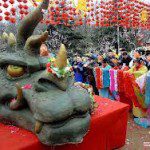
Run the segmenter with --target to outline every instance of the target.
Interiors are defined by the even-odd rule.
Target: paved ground
[[[146,129],[136,125],[133,120],[133,117],[131,116],[129,116],[128,123],[127,133],[126,144],[125,146],[119,149],[120,150],[150,150],[150,133],[150,128],[148,128]],[[149,146],[146,146],[146,144],[148,144]],[[149,142],[149,143],[145,143],[145,142]]]

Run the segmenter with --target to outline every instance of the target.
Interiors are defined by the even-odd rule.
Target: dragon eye
[[[24,68],[20,66],[8,65],[7,70],[7,74],[12,77],[20,77],[24,75],[25,73],[25,72]]]

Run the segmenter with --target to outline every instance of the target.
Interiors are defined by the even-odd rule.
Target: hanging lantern
[[[62,7],[63,6],[65,5],[65,1],[63,1],[60,3]]]
[[[80,20],[79,25],[83,25],[83,22],[81,21]]]
[[[26,15],[28,15],[29,12],[27,11],[23,13]]]
[[[23,3],[27,3],[27,0],[23,0]]]
[[[18,6],[21,10],[23,7],[20,3]]]
[[[14,4],[14,0],[10,0],[9,2],[10,4]]]
[[[10,22],[12,23],[16,23],[16,18],[10,18]]]
[[[25,11],[21,10],[19,12],[21,15],[25,13],[23,12]]]
[[[14,12],[12,12],[12,16],[15,16],[17,14]]]
[[[1,17],[0,15],[0,21],[4,20],[3,19],[2,15]]]
[[[7,16],[9,16],[11,14],[8,12],[3,13]]]
[[[23,8],[26,10],[28,9],[28,6],[26,5],[25,4]]]
[[[5,16],[5,20],[8,21],[10,18],[11,17]]]
[[[59,4],[59,1],[55,1],[55,4]]]
[[[3,2],[7,2],[7,0],[2,0]]]
[[[11,8],[10,11],[12,12],[16,12],[16,9],[15,8]]]
[[[8,4],[6,3],[4,3],[3,6],[4,8],[8,8]]]

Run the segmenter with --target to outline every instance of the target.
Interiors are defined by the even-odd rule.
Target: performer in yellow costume
[[[146,117],[147,115],[147,108],[145,104],[145,96],[144,92],[140,90],[140,89],[136,83],[134,79],[132,83],[133,83],[133,85],[134,91],[137,98],[138,103],[140,104],[141,108],[137,107],[134,106],[134,103],[133,106],[133,115],[136,117]],[[147,73],[148,71],[147,67],[145,66],[142,59],[140,57],[138,60],[137,58],[134,62],[134,66],[131,69],[126,72],[128,72],[134,75],[135,79],[136,79],[143,75]]]

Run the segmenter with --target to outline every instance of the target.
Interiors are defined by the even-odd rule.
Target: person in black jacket
[[[110,48],[108,51],[108,54],[105,59],[107,60],[108,64],[112,67],[114,67],[113,59],[115,59],[115,57],[113,52]]]
[[[123,57],[120,57],[120,61],[121,63],[127,65],[125,66],[129,66],[129,64],[132,59],[128,54],[127,52],[123,52],[121,56]]]

